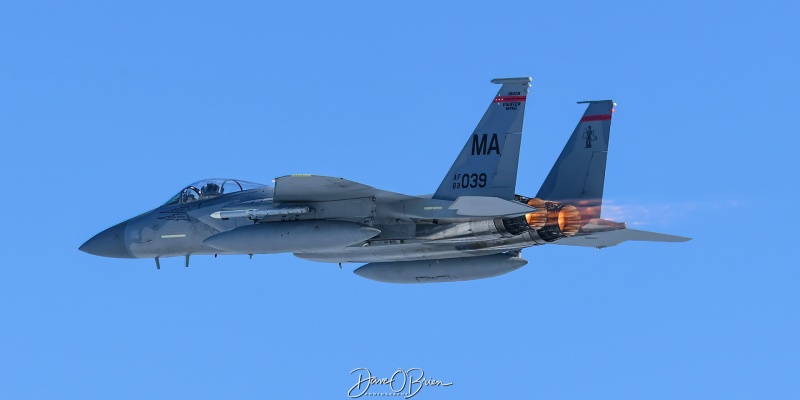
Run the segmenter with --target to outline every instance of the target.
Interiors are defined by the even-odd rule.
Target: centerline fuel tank
[[[527,264],[527,260],[511,254],[502,253],[483,256],[434,260],[387,262],[381,262],[365,264],[354,271],[357,275],[372,280],[390,283],[425,283],[459,281],[482,279],[501,275],[515,270]]]

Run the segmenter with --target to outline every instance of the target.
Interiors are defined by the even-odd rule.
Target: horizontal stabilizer
[[[518,202],[505,200],[495,197],[471,196],[459,196],[448,209],[455,210],[457,215],[472,217],[509,217],[518,216],[537,211],[537,209]]]
[[[622,229],[618,230],[594,233],[587,235],[583,235],[560,239],[553,244],[601,248],[615,246],[626,241],[668,242],[685,242],[691,240],[691,238],[646,231],[631,229]]]

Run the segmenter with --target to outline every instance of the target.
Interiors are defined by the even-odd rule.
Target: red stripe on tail
[[[498,96],[492,101],[495,102],[522,102],[526,101],[526,96]]]
[[[611,119],[612,114],[605,114],[601,115],[595,115],[585,116],[581,118],[581,122],[592,121],[612,120]]]

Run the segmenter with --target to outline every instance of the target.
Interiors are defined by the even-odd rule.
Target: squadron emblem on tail
[[[583,138],[585,141],[585,148],[591,148],[592,146],[592,142],[597,140],[597,137],[593,131],[591,126],[587,126],[583,134]]]

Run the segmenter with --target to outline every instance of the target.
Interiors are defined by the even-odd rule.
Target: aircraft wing
[[[611,231],[599,232],[557,240],[552,244],[589,247],[601,248],[615,246],[626,241],[670,242],[685,242],[691,240],[691,238],[632,229],[620,229]]]
[[[276,203],[293,202],[346,200],[375,196],[380,191],[373,187],[340,178],[301,174],[296,174],[276,178],[273,201]]]
[[[473,217],[509,217],[518,216],[537,211],[537,209],[515,201],[510,201],[494,197],[470,196],[459,196],[448,209],[455,210],[457,215]]]

